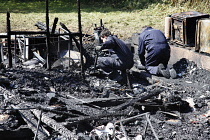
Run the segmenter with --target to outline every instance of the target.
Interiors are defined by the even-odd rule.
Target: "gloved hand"
[[[98,51],[102,49],[100,48],[103,46],[97,46],[94,48]]]

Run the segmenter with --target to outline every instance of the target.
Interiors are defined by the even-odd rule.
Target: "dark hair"
[[[145,29],[149,28],[153,28],[150,26],[144,25],[146,26],[142,26],[141,30],[140,28],[140,33],[142,33]]]
[[[107,28],[104,28],[100,34],[100,37],[108,36],[107,37],[112,34],[111,33]]]

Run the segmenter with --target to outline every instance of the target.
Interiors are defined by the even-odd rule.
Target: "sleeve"
[[[140,35],[139,39],[138,52],[139,57],[142,65],[145,66],[145,48],[144,41]]]
[[[115,47],[115,43],[114,40],[110,39],[112,40],[108,40],[102,44],[101,50],[106,49],[113,49]]]

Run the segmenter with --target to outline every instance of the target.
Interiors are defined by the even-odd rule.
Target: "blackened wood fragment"
[[[61,124],[56,122],[55,120],[50,118],[46,115],[43,112],[42,116],[41,121],[50,127],[54,129],[54,130],[58,132],[63,136],[70,140],[78,140],[78,136],[69,130]],[[39,117],[41,113],[41,111],[36,109],[32,109],[34,110],[31,110],[36,117],[39,118]]]
[[[37,125],[38,123],[34,116],[30,111],[31,110],[18,110],[20,114],[23,119],[27,124],[30,129],[31,129],[34,134],[36,134],[37,130]],[[48,137],[47,130],[42,129],[44,128],[39,127],[37,138],[40,140],[44,140]],[[13,104],[12,106],[14,109],[19,108],[25,108],[27,107],[23,104],[21,104],[14,106]]]
[[[139,94],[139,96],[137,98],[131,99],[124,103],[115,107],[110,108],[109,110],[112,111],[125,109],[125,108],[134,104],[134,103],[144,101],[154,96],[158,95],[163,91],[161,90],[157,89],[159,90],[154,90],[149,92],[145,92],[141,94]]]
[[[98,114],[102,112],[100,111],[104,111],[103,110],[95,108],[90,107],[85,105],[79,105],[75,102],[72,102],[72,99],[70,102],[69,100],[64,98],[60,98],[61,100],[67,104],[68,111],[69,110],[75,110],[82,113],[82,114],[89,115]]]

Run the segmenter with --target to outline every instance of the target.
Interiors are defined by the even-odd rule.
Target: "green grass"
[[[183,12],[188,11],[196,11],[205,13],[210,14],[209,7],[205,2],[198,4],[194,4],[194,5],[187,3],[172,5],[168,2],[152,3],[144,3],[144,5],[139,4],[139,6],[137,7],[130,5],[125,6],[121,8],[117,6],[113,5],[106,6],[103,4],[95,3],[97,4],[87,3],[81,3],[82,29],[83,33],[92,34],[93,32],[94,24],[99,25],[100,19],[102,19],[105,27],[109,28],[112,32],[114,34],[118,35],[119,38],[126,38],[131,37],[132,33],[138,32],[141,27],[145,25],[148,25],[161,30],[164,31],[164,20],[166,16],[175,13]],[[0,15],[0,33],[6,32],[6,13],[8,10],[11,14],[11,29],[16,31],[33,30],[37,30],[37,27],[33,25],[38,21],[45,22],[45,1],[20,2],[8,1],[2,1],[0,7],[1,10]],[[71,31],[78,31],[78,24],[77,5],[76,1],[64,1],[58,0],[50,1],[49,8],[50,26],[52,26],[55,17],[58,17],[60,22],[64,23]],[[58,23],[57,27],[60,27]]]

